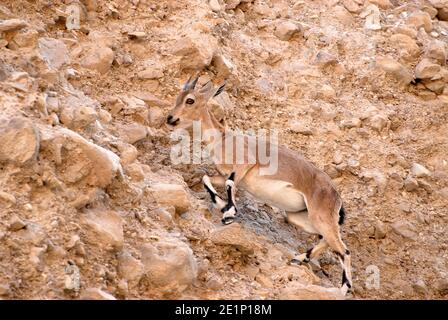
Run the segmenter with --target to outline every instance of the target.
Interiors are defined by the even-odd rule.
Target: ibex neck
[[[225,132],[225,128],[214,116],[207,108],[206,111],[201,118],[201,123],[202,131],[208,130],[211,129],[217,130],[223,133]]]

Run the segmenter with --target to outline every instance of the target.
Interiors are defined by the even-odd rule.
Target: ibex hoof
[[[228,225],[234,222],[234,217],[226,217],[221,220],[221,221],[224,225]]]
[[[297,265],[299,266],[303,264],[303,262],[298,259],[294,259],[296,258],[290,260],[290,262],[291,265]]]

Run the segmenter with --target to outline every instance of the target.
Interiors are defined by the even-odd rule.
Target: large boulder
[[[211,63],[213,56],[216,50],[217,44],[216,39],[206,35],[202,34],[194,35],[196,34],[190,34],[183,37],[176,42],[174,46],[173,51],[174,55],[180,56],[182,57],[180,62],[182,69],[186,69],[199,70],[207,66]]]
[[[39,150],[40,140],[39,132],[31,120],[23,117],[16,117],[9,119],[0,119],[0,162],[12,162],[21,165],[33,160],[36,159]]]
[[[50,69],[58,69],[65,64],[69,63],[70,61],[68,50],[64,42],[60,40],[52,38],[40,38],[38,41],[38,48],[39,52],[43,59],[47,64]]]
[[[64,183],[69,184],[82,182],[91,186],[95,186],[103,188],[109,185],[117,174],[123,175],[120,159],[116,154],[83,138],[82,136],[68,129],[64,128],[41,127],[40,131],[42,136],[41,151],[45,157],[55,162],[57,174]]]
[[[254,239],[254,235],[247,230],[243,229],[239,223],[232,223],[232,224],[224,226],[219,227],[212,232],[210,236],[210,240],[216,245],[229,246],[233,247],[237,249],[243,253],[248,255],[253,254],[255,250],[259,249],[256,239]]]
[[[183,186],[178,184],[172,184],[159,183],[151,185],[149,191],[154,197],[157,203],[161,206],[167,207],[171,206],[175,207],[177,213],[181,214],[185,212],[190,208],[191,204],[189,199],[188,194]]]
[[[159,291],[165,294],[179,293],[183,291],[194,282],[198,274],[198,266],[192,250],[188,245],[181,241],[176,239],[160,241],[155,243],[144,245],[141,249],[142,262],[144,266],[145,276],[152,286],[158,288]]]
[[[87,232],[87,241],[95,245],[100,246],[106,249],[118,249],[122,248],[124,240],[123,233],[123,220],[117,212],[108,210],[97,210],[89,210],[81,216],[81,221]]]

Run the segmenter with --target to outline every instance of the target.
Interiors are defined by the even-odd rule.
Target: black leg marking
[[[235,172],[232,172],[229,177],[228,180],[234,181],[235,176]]]
[[[314,248],[309,249],[306,253],[306,257],[303,262],[308,263],[310,261],[310,257],[312,252]]]
[[[341,208],[339,212],[339,219],[338,224],[341,225],[343,224],[345,219],[346,213],[342,205]]]
[[[216,195],[205,183],[204,186],[209,194],[210,194],[211,199],[214,204],[216,204]]]
[[[345,270],[344,269],[342,276],[342,287],[345,283],[350,290],[351,286],[351,285],[347,278]]]

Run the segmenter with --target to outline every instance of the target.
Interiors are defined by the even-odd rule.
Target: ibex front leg
[[[206,175],[204,175],[202,179],[205,188],[209,194],[211,198],[213,205],[217,210],[221,210],[226,206],[226,202],[222,199],[219,197],[217,192],[213,186],[210,179],[211,178]]]
[[[234,220],[237,210],[235,204],[235,181],[234,183],[235,176],[235,172],[232,172],[229,177],[226,181],[225,184],[227,195],[228,201],[226,205],[220,210],[223,214],[222,220],[221,220],[223,224],[231,224]]]

